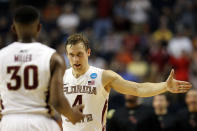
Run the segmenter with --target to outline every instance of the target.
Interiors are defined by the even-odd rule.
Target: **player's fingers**
[[[184,81],[177,81],[177,85],[191,85],[191,83]]]
[[[78,105],[78,107],[76,108],[80,109],[84,109],[85,106],[83,105]]]
[[[175,93],[185,93],[186,91],[181,90],[177,89],[170,92]]]
[[[172,69],[170,74],[170,78],[173,78],[174,76],[174,69]]]
[[[81,115],[81,119],[84,119],[86,115],[85,115],[81,113],[82,117]]]
[[[182,89],[177,92],[179,93],[185,93],[189,90],[183,89]]]
[[[193,86],[190,84],[183,84],[176,86],[180,89],[189,89]]]
[[[84,119],[85,117],[85,116],[81,111],[79,115],[80,116],[78,116],[80,120],[80,121]]]
[[[180,85],[179,88],[185,89],[189,89],[193,87],[190,85]]]
[[[174,69],[172,69],[168,78],[167,81],[171,81],[173,79],[174,75]]]

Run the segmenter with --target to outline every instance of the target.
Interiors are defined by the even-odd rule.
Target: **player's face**
[[[90,55],[90,49],[86,50],[84,45],[81,41],[80,43],[73,45],[67,45],[66,50],[67,50],[67,54],[70,64],[73,68],[74,70],[79,71],[85,70],[88,65],[88,58]]]
[[[154,96],[153,103],[153,107],[157,109],[162,109],[167,108],[168,104],[166,97],[167,96],[161,95],[156,95],[158,96]]]
[[[137,101],[138,103],[137,99],[138,101],[138,97],[130,95],[125,95],[125,103],[126,107],[132,108],[137,106],[138,105]]]
[[[197,112],[197,91],[194,91],[192,90],[188,92],[186,96],[186,102],[190,110],[191,111],[193,111]]]

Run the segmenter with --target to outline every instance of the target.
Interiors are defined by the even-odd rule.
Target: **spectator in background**
[[[129,0],[127,3],[127,8],[129,11],[130,16],[129,17],[130,21],[135,24],[143,24],[147,22],[148,20],[148,12],[151,8],[151,4],[149,0]]]
[[[95,66],[99,68],[106,69],[106,65],[107,67],[106,62],[102,57],[97,57],[96,54],[92,53],[92,54],[89,59],[89,63],[91,66]]]
[[[175,36],[169,41],[168,46],[167,48],[169,53],[172,57],[179,58],[185,53],[188,55],[191,55],[192,49],[192,45],[191,41],[188,37],[184,35],[185,27],[184,29],[183,25],[178,25],[176,31]]]
[[[144,60],[140,53],[136,51],[137,52],[133,52],[133,59],[127,66],[127,71],[136,76],[140,78],[140,81],[143,81],[144,80],[146,75],[147,75],[149,69],[149,65],[148,65],[147,61]]]
[[[160,23],[159,27],[153,34],[153,39],[154,39],[156,43],[160,43],[164,46],[167,46],[168,41],[172,38],[173,34],[172,33],[168,28],[167,18],[165,16],[161,16],[160,19]]]
[[[152,7],[156,10],[157,10],[159,14],[162,14],[162,10],[165,8],[169,8],[172,12],[174,10],[172,10],[174,6],[176,1],[174,0],[150,0]]]
[[[112,27],[112,22],[110,17],[111,17],[112,10],[113,0],[99,0],[97,4],[97,12],[98,18],[95,22],[94,25],[93,29],[94,27],[94,31],[97,41],[98,41],[102,40],[110,31],[111,33]]]
[[[154,113],[150,115],[150,116],[146,118],[145,122],[141,124],[139,124],[138,129],[138,131],[174,131],[176,128],[175,123],[176,125],[176,122],[175,115],[174,115],[168,110],[169,104],[169,98],[166,93],[162,93],[164,94],[160,94],[153,97],[152,105],[154,109]]]
[[[113,15],[112,21],[113,19],[113,26],[115,31],[129,31],[130,29],[131,24],[129,18],[129,12],[126,7],[126,0],[117,0],[114,5],[113,8],[113,13],[112,17]]]
[[[57,28],[56,20],[57,20],[61,13],[61,8],[57,3],[53,1],[49,1],[45,7],[44,8],[42,12],[43,18],[43,23],[44,29],[48,32],[49,32],[54,29]]]
[[[122,44],[119,50],[116,54],[115,57],[120,63],[127,64],[131,62],[132,60],[132,56],[131,52],[126,49],[126,46],[125,48]]]
[[[105,36],[102,42],[102,45],[100,45],[101,49],[100,50],[100,55],[106,59],[106,61],[110,62],[113,57],[119,50],[121,46],[122,40],[123,35],[117,32],[115,32],[111,31],[108,35]]]
[[[167,94],[159,94],[161,95],[154,96],[153,100],[153,104],[155,115],[154,114],[153,119],[157,119],[155,120],[159,122],[159,124],[153,128],[156,128],[153,130],[158,131],[174,131],[175,129],[175,116],[168,111],[169,103],[170,105],[169,100]]]
[[[190,61],[191,63],[190,59],[187,54],[183,54],[183,56],[179,58],[178,59],[171,56],[170,58],[170,62],[171,66],[175,69],[175,78],[179,80],[183,80],[188,81],[189,79],[189,71]]]
[[[193,87],[197,89],[197,80],[196,82],[197,78],[197,67],[196,69],[197,65],[197,37],[194,37],[193,40],[193,45],[194,51],[193,49],[192,55],[190,67],[189,72],[189,82],[190,80],[193,85]]]
[[[192,1],[190,0],[176,0],[176,4],[174,8],[175,18],[176,16],[176,24],[181,24],[187,26],[193,30],[195,27],[195,14],[193,10],[194,10],[194,5]]]
[[[125,33],[123,37],[123,45],[128,52],[133,52],[138,44],[139,44],[140,38],[138,33],[137,35],[137,31],[134,29],[132,29],[132,33]]]
[[[178,131],[196,131],[197,129],[197,90],[193,89],[191,89],[191,90],[187,92],[185,100],[187,105],[187,108],[183,109],[177,114],[177,118],[176,129]]]
[[[62,9],[63,11],[59,18],[57,20],[57,24],[60,29],[61,30],[63,34],[71,34],[75,32],[76,32],[77,27],[79,26],[80,20],[78,14],[74,13],[72,4],[67,4],[63,6]]]
[[[167,24],[167,20],[165,16],[161,16],[163,17],[160,17],[160,25],[158,29],[154,32],[153,31],[152,37],[153,41],[150,46],[150,54],[149,59],[152,63],[156,64],[157,67],[158,65],[159,71],[164,72],[165,67],[167,63],[166,61],[168,61],[168,53],[166,47],[169,41],[172,37],[172,32],[168,29]]]
[[[77,12],[78,15],[79,13],[80,21],[79,28],[78,28],[80,31],[93,26],[93,23],[96,16],[96,10],[92,4],[93,3],[92,0],[82,0],[81,3],[82,4],[78,7]]]
[[[141,105],[140,104],[138,101],[138,97],[129,95],[125,95],[125,107],[123,107],[114,111],[109,111],[109,113],[112,112],[112,113],[108,115],[107,128],[107,130],[112,131],[123,131],[121,130],[128,131],[137,131],[139,126],[145,130],[146,130],[143,125],[143,124],[148,121],[143,121],[148,119],[151,113],[151,109],[148,107]]]
[[[179,80],[186,80],[186,82],[189,78],[188,77],[190,61],[191,54],[193,49],[191,41],[188,37],[183,34],[185,30],[183,26],[182,25],[178,25],[177,30],[175,36],[169,41],[167,49],[170,56],[170,62],[171,66],[175,69],[175,78]]]
[[[175,69],[175,78],[179,80],[183,80],[188,81],[189,79],[189,69],[191,62],[191,57],[193,49],[191,39],[190,41],[189,37],[184,34],[186,31],[184,26],[182,25],[177,25],[175,35],[169,42],[167,48],[167,50],[169,54],[169,62],[170,66]],[[180,108],[184,108],[185,104],[184,102],[185,96],[185,94],[181,94],[179,95],[175,94],[173,99],[175,103],[177,109]]]
[[[158,28],[153,32],[152,37],[152,42],[150,44],[150,52],[149,59],[153,65],[154,63],[155,65],[161,73],[164,73],[166,68],[166,67],[168,63],[165,61],[168,61],[169,56],[166,48],[168,43],[171,39],[173,35],[171,30],[168,27],[168,21],[166,16],[161,16],[159,22],[160,20],[160,24]]]
[[[165,73],[166,68],[168,65],[169,64],[165,61],[168,61],[169,57],[167,52],[165,48],[160,44],[162,43],[153,43],[151,44],[152,46],[150,48],[150,53],[148,57],[149,57],[150,62],[156,66],[158,67],[155,67],[159,69],[157,70],[161,72],[159,73],[163,73],[161,74]]]

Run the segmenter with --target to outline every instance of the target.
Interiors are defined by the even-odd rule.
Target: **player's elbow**
[[[63,95],[62,97],[60,93],[58,97],[53,99],[51,102],[51,104],[58,113],[59,111],[59,113],[64,115],[67,116],[69,111],[71,110],[71,108],[68,102]]]
[[[62,109],[64,109],[62,104],[60,103],[62,102],[55,101],[51,103],[51,104],[55,110],[61,114],[63,114],[64,110]]]
[[[58,94],[58,96],[56,95],[52,97],[51,96],[50,102],[51,106],[53,106],[55,110],[59,111],[60,110],[62,105],[61,98],[60,98]]]
[[[51,100],[50,104],[57,110],[60,106],[60,102],[58,100],[54,99],[52,100]]]

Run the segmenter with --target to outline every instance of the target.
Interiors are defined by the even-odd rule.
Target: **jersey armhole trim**
[[[102,68],[101,73],[101,78],[100,76],[101,85],[103,89],[102,88],[102,93],[105,99],[107,97],[108,99],[109,93],[108,91],[107,91],[103,85],[102,78],[104,70]]]

